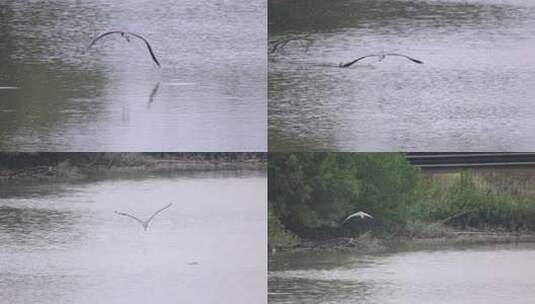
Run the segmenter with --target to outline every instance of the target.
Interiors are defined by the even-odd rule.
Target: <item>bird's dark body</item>
[[[146,231],[147,231],[149,227],[150,222],[154,219],[153,218],[161,212],[168,208],[173,204],[171,203],[153,213],[147,220],[142,220],[134,216],[127,213],[115,211],[116,214],[123,216],[128,217],[136,221],[141,224],[145,232]]]
[[[403,57],[415,63],[419,64],[423,64],[423,62],[417,59],[401,54],[392,53],[390,54],[381,54],[375,55],[377,54],[363,56],[356,59],[350,62],[343,64],[343,63],[339,65],[339,67],[344,68],[349,67],[359,61],[365,58],[372,57],[379,57],[379,61],[383,60],[386,56],[396,56]]]
[[[119,34],[129,42],[130,42],[130,40],[129,36],[132,36],[141,39],[146,45],[152,59],[156,64],[159,68],[161,66],[157,58],[156,57],[152,48],[148,41],[145,38],[138,34],[132,32],[120,31],[109,31],[104,33],[100,34],[92,40],[86,49],[86,51],[90,49],[97,41],[106,36],[113,34]]]

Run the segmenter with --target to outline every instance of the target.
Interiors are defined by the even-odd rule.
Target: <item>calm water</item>
[[[535,296],[535,244],[485,246],[462,248],[451,248],[446,250],[404,251],[375,256],[361,256],[349,254],[304,254],[276,259],[270,262],[271,271],[269,277],[269,303],[401,303],[508,303],[513,304],[532,303]]]
[[[162,177],[147,177],[132,179],[111,179],[73,184],[0,184],[0,298],[4,303],[266,303],[266,234],[266,179],[263,172],[253,173],[201,173]],[[115,209],[145,218],[171,201],[175,204],[155,218],[147,233],[136,221],[114,214]]]
[[[435,1],[415,0],[411,1],[397,0],[302,0],[290,1],[274,0],[269,2],[269,28],[270,40],[280,39],[292,34],[310,33],[313,42],[308,51],[303,43],[291,42],[278,52],[269,56],[269,132],[270,150],[337,150],[341,151],[372,150],[412,150],[441,151],[496,150],[503,151],[535,149],[535,103],[535,2],[530,0],[451,0]],[[360,56],[381,51],[403,53],[424,61],[422,66],[401,58],[387,57],[382,63],[371,57],[347,69],[337,68],[338,63],[350,61]]]
[[[267,142],[266,91],[266,2],[261,0],[209,0],[205,1],[183,0],[133,0],[123,1],[101,0],[71,1],[67,0],[41,1],[1,0],[0,5],[0,150],[96,151],[265,151]],[[100,32],[111,29],[123,29],[141,34],[149,40],[162,66],[158,70],[142,41],[133,39],[130,44],[119,36],[109,36],[100,40],[88,53],[83,52],[91,39]]]

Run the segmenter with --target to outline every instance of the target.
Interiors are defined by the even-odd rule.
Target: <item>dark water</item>
[[[258,0],[210,0],[206,1],[174,0],[145,1],[141,0],[118,1],[102,0],[80,1],[57,0],[48,2],[4,0],[0,2],[0,149],[22,151],[266,151],[266,2]],[[119,36],[102,38],[88,53],[83,51],[97,33],[112,29],[123,29],[141,34],[149,40],[162,66],[158,70],[142,41],[134,39],[129,43]]]
[[[269,56],[269,138],[270,150],[396,151],[400,150],[453,151],[496,150],[503,151],[535,149],[535,119],[535,2],[527,0],[478,0],[458,1],[454,0],[434,1],[372,0],[332,1],[310,0],[284,1],[269,1],[269,39],[274,40],[308,32],[313,42],[308,49],[306,43],[296,41],[288,43],[283,49]],[[350,61],[360,56],[381,51],[402,53],[424,61],[422,66],[401,58],[389,57],[380,62],[375,58],[369,58],[347,69],[337,68],[338,63]]]
[[[461,247],[436,250],[407,251],[393,252],[376,256],[331,253],[325,254],[302,254],[283,257],[270,261],[269,288],[269,303],[392,303],[496,303],[525,304],[532,303],[535,293],[535,244],[519,244],[517,245],[494,245],[471,247]]]
[[[0,298],[2,303],[261,303],[266,301],[266,196],[266,179],[263,172],[208,172],[163,177],[151,176],[123,179],[105,179],[73,184],[45,183],[0,183]],[[141,225],[131,219],[114,214],[115,209],[145,218],[169,202],[175,203],[155,218],[147,232],[143,231]]]

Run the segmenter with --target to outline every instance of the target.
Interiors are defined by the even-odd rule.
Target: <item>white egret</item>
[[[347,217],[342,223],[342,225],[349,220],[353,218],[358,217],[362,219],[368,218],[373,219],[375,218],[369,214],[362,211],[358,211],[358,212],[352,214]]]

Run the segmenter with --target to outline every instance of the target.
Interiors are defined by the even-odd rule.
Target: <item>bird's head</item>
[[[130,42],[130,36],[125,32],[121,32],[121,36],[128,42]]]

